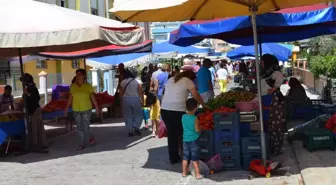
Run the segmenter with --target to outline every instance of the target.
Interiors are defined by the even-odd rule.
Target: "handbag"
[[[123,91],[123,93],[124,95],[124,93],[126,90],[128,86],[135,78],[134,78],[128,82],[125,87]],[[123,96],[123,95],[122,95],[122,96]]]

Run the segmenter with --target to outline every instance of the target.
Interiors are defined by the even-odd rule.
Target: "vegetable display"
[[[221,107],[214,110],[215,111],[207,110],[204,112],[198,114],[199,122],[201,130],[213,130],[214,126],[213,115],[214,113],[231,112],[236,112],[236,109],[225,107]]]
[[[246,91],[229,91],[225,93],[221,93],[220,95],[213,99],[209,100],[207,104],[210,108],[215,109],[222,107],[222,106],[231,108],[235,108],[235,102],[243,102],[252,101],[256,96],[254,93]]]
[[[43,107],[43,112],[53,112],[63,110],[65,109],[68,101],[67,99],[60,99],[56,100],[51,100],[48,104]],[[99,107],[106,104],[113,104],[114,100],[114,96],[109,95],[107,92],[100,92],[102,93],[98,93],[94,94]]]

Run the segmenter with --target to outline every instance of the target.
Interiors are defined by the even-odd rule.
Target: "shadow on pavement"
[[[128,133],[123,123],[121,124],[101,124],[99,125],[95,124],[91,125],[91,130],[90,130],[96,141],[95,145],[87,147],[83,150],[79,151],[76,150],[76,147],[79,142],[79,140],[76,132],[72,132],[65,135],[60,136],[51,141],[50,151],[46,154],[32,153],[25,155],[12,157],[8,157],[0,158],[0,162],[13,162],[25,164],[60,158],[79,155],[115,150],[124,150],[129,147],[134,146],[146,140],[146,136],[150,135],[152,133],[148,130],[141,129],[142,134],[143,135],[139,136],[128,137]],[[52,131],[54,134],[58,132],[65,132],[64,128],[57,128]],[[50,132],[49,135],[50,138]]]
[[[147,161],[142,167],[142,168],[151,169],[181,173],[181,163],[172,165],[169,161],[168,150],[167,146],[163,146],[165,147],[160,147],[156,148],[148,149],[148,157]],[[219,182],[227,181],[231,181],[237,179],[247,179],[249,172],[247,171],[223,171],[223,172],[211,175],[208,178],[208,180]]]

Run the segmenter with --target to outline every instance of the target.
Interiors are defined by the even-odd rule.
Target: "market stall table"
[[[49,112],[43,112],[42,115],[42,120],[51,120],[56,119],[56,123],[58,123],[58,120],[61,119],[66,119],[66,132],[68,132],[69,122],[70,124],[70,131],[72,131],[73,125],[73,123],[71,119],[68,118],[70,117],[64,117],[64,110],[57,110],[59,111]],[[71,113],[72,113],[72,108],[69,108],[68,110],[68,114]]]
[[[8,137],[8,140],[5,153],[7,154],[11,142],[11,138],[14,136],[16,136],[21,135],[25,133],[25,125],[24,120],[15,120],[17,121],[0,122],[0,146]]]

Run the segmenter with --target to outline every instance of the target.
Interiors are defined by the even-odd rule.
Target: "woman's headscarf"
[[[269,54],[264,54],[261,58],[264,64],[262,78],[268,78],[276,71],[280,71],[281,69],[279,65],[278,59],[273,55]]]

